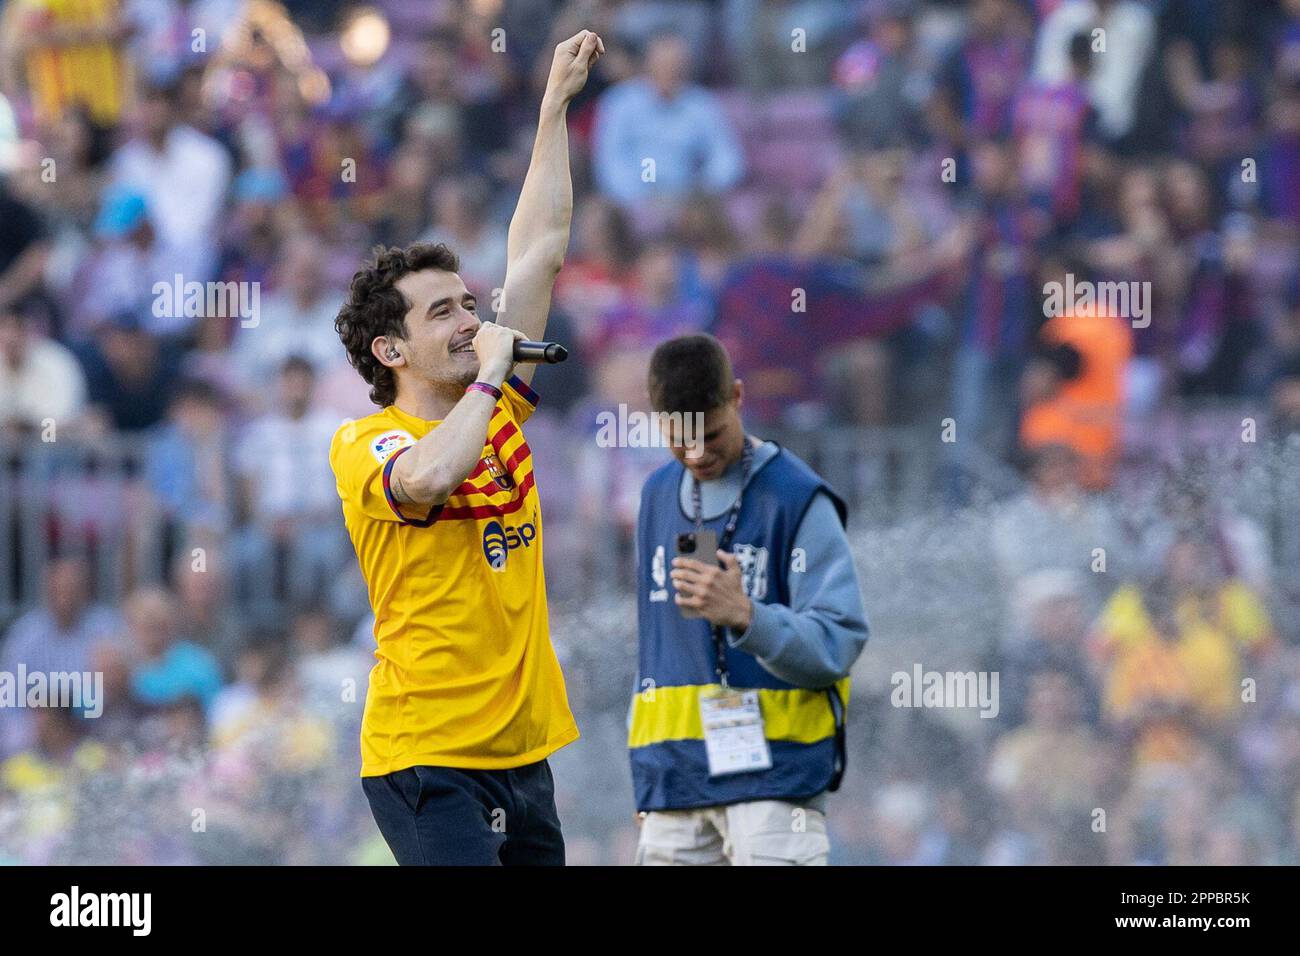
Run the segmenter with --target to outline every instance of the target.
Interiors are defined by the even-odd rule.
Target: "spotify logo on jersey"
[[[505,568],[509,552],[520,547],[528,547],[536,537],[536,526],[532,523],[526,523],[516,527],[507,527],[495,520],[487,522],[483,530],[483,551],[490,568],[499,571]]]

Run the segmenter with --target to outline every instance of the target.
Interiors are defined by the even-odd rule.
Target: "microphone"
[[[515,362],[540,363],[546,363],[553,364],[563,362],[568,356],[568,350],[557,343],[540,341],[516,340],[513,347],[513,358]]]

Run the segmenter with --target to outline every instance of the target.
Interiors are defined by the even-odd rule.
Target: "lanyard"
[[[740,490],[728,513],[723,532],[718,544],[719,549],[724,551],[729,547],[738,523],[745,486],[750,475],[754,454],[754,449],[749,437],[745,434],[742,452],[742,469]],[[712,626],[712,633],[715,655],[715,665],[721,686],[726,689],[729,685],[729,673],[726,661],[726,645],[723,629],[719,626]],[[693,477],[691,491],[694,522],[697,531],[703,527],[701,486],[699,480]]]

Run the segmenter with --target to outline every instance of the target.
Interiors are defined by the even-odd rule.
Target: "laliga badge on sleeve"
[[[763,723],[757,690],[739,690],[727,688],[718,688],[701,696],[700,705],[710,777],[766,770],[772,766],[769,744],[765,737]]]
[[[371,452],[380,464],[384,464],[396,451],[415,444],[415,439],[410,433],[403,430],[391,430],[373,438],[370,443]]]

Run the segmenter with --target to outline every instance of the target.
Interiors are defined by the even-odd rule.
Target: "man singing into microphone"
[[[381,411],[340,428],[329,452],[348,531],[356,550],[376,620],[377,662],[371,673],[361,735],[363,786],[379,828],[400,865],[563,864],[564,850],[547,756],[578,737],[549,633],[542,559],[542,525],[530,451],[520,427],[536,406],[529,365],[514,369],[514,342],[543,336],[554,281],[567,249],[572,202],[565,114],[604,46],[597,34],[584,30],[555,48],[530,165],[508,233],[508,264],[500,312],[511,327],[479,320],[475,298],[457,274],[458,257],[443,244],[378,250],[373,263],[356,274],[336,321],[337,332]]]

